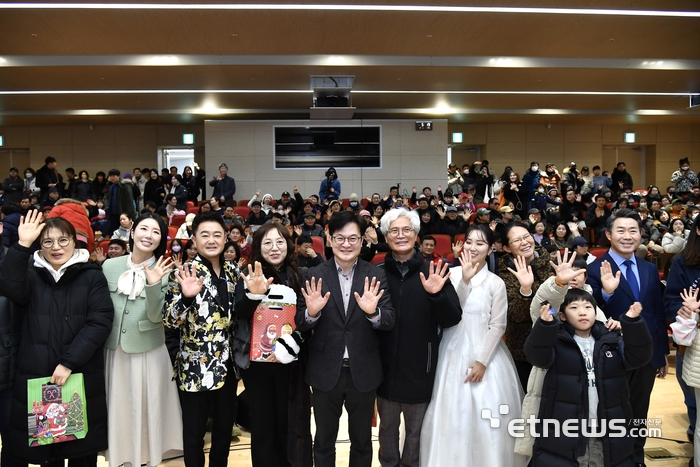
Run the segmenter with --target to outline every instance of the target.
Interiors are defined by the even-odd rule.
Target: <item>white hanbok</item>
[[[502,338],[506,327],[507,305],[506,289],[503,280],[483,267],[471,280],[469,285],[463,284],[461,267],[451,268],[451,279],[459,297],[463,312],[460,323],[445,330],[440,346],[433,395],[423,422],[421,434],[420,466],[424,467],[459,466],[479,467],[494,466],[525,467],[529,458],[514,453],[515,439],[508,434],[508,424],[512,419],[520,417],[523,396],[513,360]],[[482,381],[465,383],[468,368],[478,360],[487,367]]]

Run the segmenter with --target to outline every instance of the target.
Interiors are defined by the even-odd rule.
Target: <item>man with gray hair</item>
[[[234,207],[233,199],[236,189],[235,180],[231,177],[227,175],[228,167],[224,162],[219,165],[219,173],[218,177],[212,179],[209,184],[210,186],[215,187],[211,197],[218,199],[219,203],[228,207]]]
[[[420,455],[420,435],[423,419],[431,398],[442,329],[456,325],[461,319],[461,309],[457,295],[449,278],[448,264],[427,262],[416,246],[417,235],[420,225],[417,212],[400,209],[389,210],[382,218],[381,229],[391,250],[386,256],[383,266],[396,316],[397,325],[390,331],[380,334],[380,352],[384,377],[383,381],[377,390],[377,405],[380,418],[379,437],[379,459],[382,467],[418,467]],[[399,434],[400,416],[404,414],[405,434],[403,453],[399,453]]]

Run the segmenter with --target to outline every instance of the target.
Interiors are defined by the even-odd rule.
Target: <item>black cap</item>
[[[281,196],[283,197],[286,196],[291,196],[289,192],[288,191],[284,191]]]

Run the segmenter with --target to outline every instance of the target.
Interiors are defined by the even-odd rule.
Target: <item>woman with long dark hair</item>
[[[238,336],[243,337],[235,351],[237,364],[243,368],[242,376],[250,401],[252,466],[257,467],[280,466],[311,466],[310,395],[308,386],[304,382],[303,364],[305,357],[304,345],[299,345],[299,334],[291,329],[294,324],[294,313],[288,323],[266,326],[263,336],[254,336],[260,341],[251,352],[250,342],[254,319],[269,319],[270,307],[279,306],[292,300],[296,309],[296,297],[300,297],[304,277],[297,264],[294,244],[283,225],[276,223],[265,223],[254,234],[247,276],[244,272],[237,284],[235,307],[239,326]],[[298,359],[282,364],[278,359],[278,349],[285,349],[288,356],[296,349]]]
[[[163,204],[165,193],[162,181],[158,174],[156,170],[152,170],[150,174],[150,179],[146,183],[144,189],[143,197],[144,203],[149,201],[155,203],[159,207]]]
[[[166,347],[162,314],[169,273],[172,269],[172,259],[164,257],[167,244],[167,227],[162,217],[152,212],[141,216],[133,223],[129,240],[131,254],[107,260],[103,265],[103,272],[108,282],[115,311],[112,331],[105,345],[105,363],[109,424],[109,449],[105,456],[111,466],[137,467],[144,463],[157,466],[163,459],[163,454],[170,450],[182,450],[182,427],[177,388],[173,380],[169,356]]]
[[[700,288],[700,215],[696,217],[690,230],[685,248],[674,257],[667,279],[667,283],[664,293],[665,312],[668,319],[676,314],[686,319],[697,319],[700,309],[686,306],[681,294],[687,290],[691,295],[696,294]],[[696,336],[691,346],[679,346],[676,356],[676,376],[681,387],[690,422],[687,435],[694,433],[695,458],[700,459],[700,432],[697,428],[697,415],[696,402],[700,397],[700,342]],[[695,300],[697,305],[697,294]]]
[[[512,358],[502,338],[506,330],[508,307],[505,284],[502,279],[488,270],[487,262],[495,240],[494,233],[484,224],[476,224],[467,229],[464,247],[460,255],[461,267],[452,268],[450,279],[457,292],[462,310],[462,319],[457,325],[444,329],[439,349],[433,395],[422,424],[420,454],[421,466],[448,466],[467,465],[525,467],[528,458],[514,452],[515,439],[502,430],[480,430],[483,409],[491,409],[491,413],[497,413],[499,404],[507,404],[512,411],[504,417],[504,422],[519,417],[522,393]],[[477,448],[488,445],[489,449]]]
[[[86,202],[91,199],[92,185],[92,181],[89,177],[89,173],[82,169],[79,173],[78,179],[73,182],[72,193],[67,195],[82,202]]]
[[[200,189],[199,184],[197,179],[194,175],[192,168],[189,166],[185,166],[183,170],[182,180],[182,184],[187,190],[187,200],[192,202],[197,203],[200,193]]]
[[[23,322],[10,419],[9,443],[2,445],[13,455],[33,464],[54,467],[63,466],[66,458],[69,466],[97,466],[97,453],[107,448],[107,416],[103,346],[111,330],[114,311],[107,283],[99,265],[89,261],[90,254],[87,250],[78,248],[75,228],[63,218],[54,218],[42,223],[43,217],[38,211],[29,211],[26,217],[22,217],[18,231],[19,241],[8,252],[0,272],[0,294],[23,306]],[[71,375],[83,373],[88,430],[84,439],[30,447],[28,443],[27,384],[28,379],[40,378],[62,387]],[[39,250],[33,252],[32,245],[38,240]],[[64,402],[71,394],[63,394]]]
[[[506,176],[506,182],[503,187],[503,196],[506,200],[506,204],[509,202],[513,202],[515,214],[519,215],[523,219],[527,219],[527,208],[528,196],[527,191],[520,179],[518,174],[511,170]]]
[[[91,190],[91,195],[92,199],[96,202],[101,199],[105,197],[107,190],[107,184],[106,175],[103,171],[98,171],[95,178],[92,183]]]

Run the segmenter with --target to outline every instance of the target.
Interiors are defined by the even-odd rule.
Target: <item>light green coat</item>
[[[157,348],[165,343],[165,337],[162,314],[165,292],[168,282],[167,274],[158,284],[146,285],[140,295],[134,300],[128,300],[127,295],[117,293],[117,285],[119,276],[128,269],[127,262],[127,255],[106,260],[102,266],[103,272],[107,280],[115,312],[112,330],[105,344],[106,349],[115,350],[119,345],[125,353],[144,353]]]

